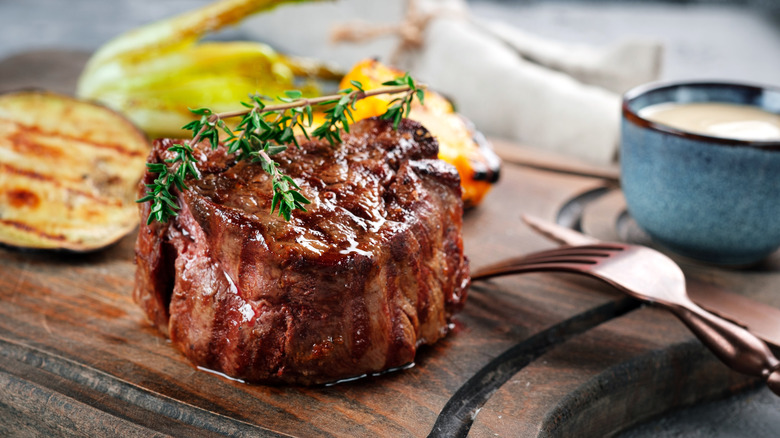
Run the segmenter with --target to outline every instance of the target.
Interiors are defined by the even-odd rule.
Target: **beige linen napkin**
[[[459,112],[470,119],[487,135],[511,139],[524,145],[567,154],[595,164],[606,164],[615,161],[619,135],[620,94],[635,85],[657,79],[660,70],[661,46],[655,42],[627,40],[605,48],[557,42],[532,35],[505,23],[474,17],[463,0],[419,0],[413,4],[412,14],[407,14],[408,2],[375,0],[342,0],[332,4],[305,4],[283,8],[248,20],[243,29],[252,36],[290,53],[334,61],[346,69],[362,58],[375,57],[409,71],[412,75],[453,100]],[[335,44],[328,38],[336,26],[351,25],[358,31],[373,26],[380,33],[394,33],[394,24],[405,23],[395,32],[404,37],[385,36],[360,43]],[[417,31],[420,41],[410,41]],[[402,44],[397,52],[399,39]]]

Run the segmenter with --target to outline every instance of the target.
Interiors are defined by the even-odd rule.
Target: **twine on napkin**
[[[407,0],[403,19],[398,24],[376,24],[363,21],[356,21],[334,25],[331,32],[331,42],[336,43],[361,43],[381,37],[388,36],[397,36],[399,41],[389,57],[389,64],[397,65],[403,52],[413,49],[418,49],[423,46],[425,39],[424,33],[430,21],[445,14],[454,15],[453,9],[438,9],[425,12],[420,7],[419,0]]]

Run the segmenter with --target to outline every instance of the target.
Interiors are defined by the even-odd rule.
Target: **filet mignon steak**
[[[419,346],[434,343],[447,333],[451,315],[463,306],[469,281],[468,268],[461,236],[463,206],[458,172],[450,165],[437,159],[437,141],[418,123],[404,119],[396,130],[385,120],[369,119],[354,123],[340,146],[317,140],[306,141],[275,156],[281,170],[295,180],[311,204],[287,221],[270,212],[272,193],[270,179],[257,163],[236,160],[222,149],[212,150],[206,141],[194,148],[202,178],[186,181],[190,189],[179,193],[180,214],[169,222],[146,224],[150,203],[140,204],[141,223],[136,248],[137,271],[134,297],[152,321],[194,364],[248,381],[317,384],[377,372],[411,363]],[[172,157],[168,147],[178,140],[156,140],[148,162],[159,162]],[[157,175],[146,173],[138,189],[142,192]]]

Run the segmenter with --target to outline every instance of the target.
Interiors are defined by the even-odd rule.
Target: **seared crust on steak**
[[[276,156],[282,171],[293,178],[311,203],[307,212],[295,211],[289,222],[270,212],[272,193],[270,181],[259,165],[225,156],[224,147],[214,152],[204,143],[195,148],[202,178],[186,182],[191,189],[179,194],[181,211],[170,223],[145,225],[149,203],[140,204],[142,222],[136,247],[137,270],[134,297],[154,324],[195,364],[249,381],[318,384],[398,367],[413,361],[418,346],[435,342],[447,333],[450,316],[463,306],[470,276],[461,238],[462,206],[459,176],[455,168],[437,158],[437,141],[418,123],[404,119],[396,131],[388,121],[369,119],[354,124],[341,145],[333,146],[323,141],[307,141]],[[148,161],[161,162],[170,156],[167,149],[175,140],[157,140]],[[138,191],[157,176],[147,173]]]

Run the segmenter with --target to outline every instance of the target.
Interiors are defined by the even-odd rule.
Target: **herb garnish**
[[[389,102],[387,111],[379,118],[393,121],[393,128],[397,129],[402,117],[410,112],[412,102],[415,97],[423,104],[424,87],[416,83],[409,75],[405,75],[394,80],[382,83],[383,87],[372,90],[364,90],[361,82],[351,81],[353,88],[346,88],[333,95],[304,99],[300,91],[286,91],[284,96],[277,99],[282,103],[266,106],[261,96],[251,96],[251,103],[241,102],[248,109],[218,114],[207,108],[190,110],[201,118],[182,127],[193,132],[193,137],[185,144],[176,144],[167,149],[176,155],[162,163],[147,163],[148,172],[157,173],[157,178],[147,188],[146,195],[135,202],[152,202],[147,224],[155,220],[163,223],[178,215],[176,197],[172,192],[174,185],[180,192],[188,189],[184,182],[188,175],[198,180],[200,176],[193,154],[193,147],[202,140],[209,139],[212,149],[219,148],[220,132],[225,133],[224,145],[229,153],[236,155],[238,161],[247,159],[260,163],[263,170],[271,177],[273,193],[271,212],[278,210],[279,215],[289,221],[294,209],[306,211],[304,205],[311,202],[300,193],[300,188],[293,180],[278,169],[279,165],[271,157],[285,150],[290,142],[300,147],[293,131],[299,127],[308,140],[311,135],[305,130],[313,125],[313,106],[321,106],[326,120],[312,131],[311,136],[329,141],[332,145],[342,142],[340,131],[349,132],[349,123],[355,122],[352,114],[356,102],[367,97],[385,94],[404,94]],[[223,120],[235,117],[243,117],[235,128],[230,128]]]

